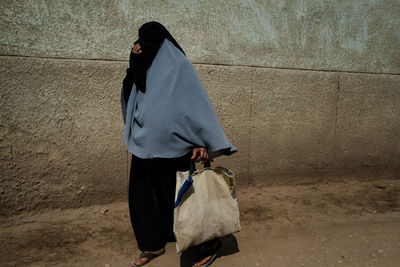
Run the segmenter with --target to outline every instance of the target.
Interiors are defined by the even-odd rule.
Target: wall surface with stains
[[[155,20],[163,23],[179,43],[195,66],[229,138],[240,151],[233,156],[217,158],[215,164],[222,164],[234,170],[240,184],[255,183],[293,183],[319,181],[353,176],[379,178],[381,174],[397,177],[400,169],[400,3],[395,0],[324,1],[320,0],[238,1],[127,1],[90,1],[32,0],[28,1],[1,1],[0,6],[0,111],[0,214],[10,214],[22,211],[48,207],[68,207],[125,200],[130,158],[122,141],[123,126],[119,98],[130,49],[137,36],[137,28],[146,21]]]
[[[160,0],[150,1],[67,1],[57,0],[45,1],[34,0],[32,1],[2,1],[0,10],[2,35],[0,42],[0,53],[10,55],[19,55],[43,57],[125,60],[129,49],[134,40],[138,26],[150,20],[160,21],[171,31],[185,50],[192,61],[196,63],[325,70],[398,74],[400,57],[399,49],[400,35],[399,23],[400,3],[396,0],[361,0],[353,1],[295,0],[264,1],[246,0],[224,1],[164,1]]]

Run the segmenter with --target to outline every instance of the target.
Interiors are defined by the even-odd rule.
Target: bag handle
[[[205,161],[203,165],[204,165],[204,168],[210,168],[211,166],[211,162],[212,161],[208,160],[206,161]]]
[[[179,205],[181,201],[183,195],[186,191],[192,184],[193,183],[192,174],[196,171],[195,160],[191,158],[190,162],[189,175],[188,179],[185,180],[178,192],[176,202],[175,200],[174,208],[177,208]],[[210,160],[204,162],[204,168],[210,167],[211,165]]]
[[[195,170],[196,172],[195,161],[194,159],[193,159],[191,159],[190,166],[189,171],[190,169],[190,174],[192,174]],[[210,160],[208,160],[203,163],[203,167],[206,168],[210,168],[211,166],[211,161],[213,160],[208,159]],[[195,159],[196,158],[199,152],[198,153],[197,151]]]
[[[189,173],[190,177],[192,175],[195,170],[196,172],[196,168],[194,159],[191,159],[190,162]]]
[[[189,174],[192,175],[195,170],[196,172],[195,160],[193,159],[190,160]],[[211,162],[212,161],[208,160],[204,162],[203,165],[204,168],[210,168],[211,166]]]

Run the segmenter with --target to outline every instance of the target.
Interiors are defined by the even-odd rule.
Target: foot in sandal
[[[165,248],[160,249],[162,250],[154,251],[153,252],[147,251],[141,252],[141,254],[131,261],[131,266],[135,267],[140,266],[142,266],[146,264],[155,258],[164,254],[165,252]]]
[[[212,245],[207,247],[201,246],[200,247],[200,253],[199,258],[200,260],[196,262],[191,266],[193,267],[206,267],[211,265],[216,258],[218,254],[218,252],[221,247],[221,242],[222,241],[218,240]]]

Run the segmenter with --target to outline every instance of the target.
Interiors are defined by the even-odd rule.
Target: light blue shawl
[[[166,158],[180,157],[187,153],[194,147],[206,147],[211,158],[224,154],[229,155],[237,151],[227,138],[195,69],[187,57],[169,41],[165,39],[147,72],[146,87],[146,92],[142,93],[133,85],[128,102],[124,97],[124,87],[121,91],[121,105],[125,125],[124,134],[124,140],[128,151],[140,158],[153,158],[157,157]]]

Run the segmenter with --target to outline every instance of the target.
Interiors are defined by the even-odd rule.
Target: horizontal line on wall
[[[368,72],[352,71],[334,70],[314,69],[299,68],[279,67],[257,66],[259,65],[235,65],[231,64],[213,63],[199,63],[193,62],[193,64],[200,65],[220,66],[245,67],[252,68],[269,69],[273,69],[292,70],[311,71],[332,72],[348,73],[365,74],[373,74],[394,75],[400,75],[400,73],[393,73],[387,72],[389,73],[379,72]]]
[[[79,61],[98,61],[117,62],[127,62],[128,60],[109,59],[95,58],[76,58],[62,57],[58,57],[34,56],[20,55],[4,54],[0,54],[0,56],[5,57],[19,57],[24,58],[43,59],[64,60]]]
[[[387,72],[389,73],[379,72],[368,72],[336,70],[314,69],[299,68],[279,67],[273,67],[254,65],[244,65],[246,64],[240,65],[229,64],[217,63],[212,63],[192,62],[192,64],[198,65],[202,65],[228,67],[244,67],[249,68],[272,69],[293,70],[310,71],[333,72],[347,73],[370,74],[396,75],[400,75],[400,73],[393,73]],[[57,57],[40,57],[36,56],[16,55],[0,54],[1,57],[18,57],[23,58],[46,59],[62,60],[81,61],[95,61],[118,62],[128,62],[128,60],[109,59],[95,58],[79,58]]]

